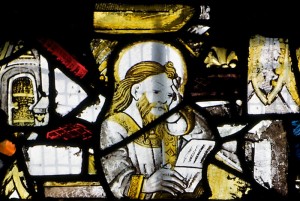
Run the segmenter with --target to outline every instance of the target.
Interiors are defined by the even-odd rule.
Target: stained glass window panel
[[[80,1],[69,2],[45,1],[43,6],[26,1],[22,2],[11,1],[2,7],[0,16],[3,22],[0,37],[0,180],[0,199],[29,200],[75,200],[150,199],[229,200],[289,200],[294,197],[299,197],[299,158],[299,58],[300,52],[299,33],[285,23],[292,21],[296,6],[283,3],[277,6],[273,2],[264,7],[261,2],[173,1]]]

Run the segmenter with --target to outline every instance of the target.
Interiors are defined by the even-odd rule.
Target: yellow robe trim
[[[166,133],[165,135],[164,133],[164,146],[166,162],[167,164],[171,164],[172,167],[174,167],[177,159],[177,152],[178,136],[174,136]]]
[[[144,199],[145,194],[141,192],[144,179],[144,176],[142,175],[133,175],[131,179],[130,186],[128,192],[128,197],[131,199]]]
[[[161,136],[163,136],[164,146],[165,153],[166,163],[171,164],[173,168],[174,167],[177,157],[177,151],[178,137],[176,136],[171,135],[167,133],[165,133]],[[113,121],[118,123],[125,128],[128,133],[129,136],[138,131],[140,128],[137,124],[130,116],[125,113],[120,112],[113,115],[109,117],[109,120]],[[141,135],[134,140],[134,142],[144,147],[153,148],[157,148],[162,146],[162,139],[152,138],[145,138],[145,135]],[[160,135],[155,135],[158,136]]]

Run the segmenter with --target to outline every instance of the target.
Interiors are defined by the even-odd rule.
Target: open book
[[[211,140],[192,139],[185,145],[184,146],[180,152],[177,160],[175,166],[175,170],[181,174],[186,180],[188,183],[188,187],[186,188],[186,192],[193,192],[195,189],[198,183],[201,181],[202,177],[202,169],[204,160],[213,148],[215,144],[215,142]]]

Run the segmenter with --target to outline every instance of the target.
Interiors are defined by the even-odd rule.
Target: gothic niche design
[[[0,68],[0,83],[1,81],[0,90],[2,95],[1,98],[1,109],[7,113],[9,125],[16,126],[43,126],[48,124],[49,118],[48,108],[49,102],[48,96],[49,94],[49,81],[48,72],[49,74],[48,64],[46,60],[43,56],[38,54],[37,50],[31,49],[19,57],[7,63]],[[18,45],[11,44],[7,45],[8,41],[1,50],[1,55],[5,55],[7,57],[14,53],[16,50],[20,48],[20,41]]]
[[[254,35],[250,40],[248,64],[248,114],[265,114],[276,113],[280,114],[289,113],[299,113],[300,107],[300,100],[297,87],[296,86],[296,79],[291,67],[292,63],[291,62],[290,52],[287,39],[279,38],[269,38],[258,35]]]

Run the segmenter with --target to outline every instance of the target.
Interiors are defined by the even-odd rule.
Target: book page
[[[188,182],[188,186],[186,190],[186,192],[193,192],[195,189],[198,183],[201,181],[202,177],[202,171],[203,163],[206,157],[210,152],[213,148],[215,144],[215,142],[210,140],[192,139],[186,144],[180,152],[175,166],[175,170],[181,174]]]

